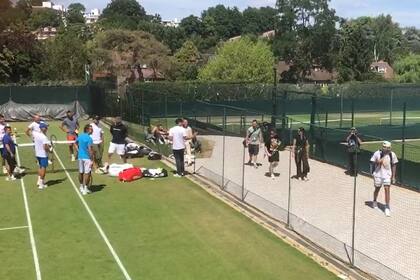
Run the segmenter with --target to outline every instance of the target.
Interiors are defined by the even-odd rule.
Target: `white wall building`
[[[178,27],[180,23],[180,21],[176,18],[173,20],[162,20],[162,24],[165,26],[174,27]]]
[[[93,9],[89,12],[85,12],[84,15],[84,17],[86,21],[87,24],[92,24],[98,21],[99,17],[100,17],[101,13],[99,9]]]
[[[50,1],[46,1],[42,2],[42,8],[46,8],[53,9],[55,10],[64,12],[66,10],[64,6],[62,5],[57,5]]]

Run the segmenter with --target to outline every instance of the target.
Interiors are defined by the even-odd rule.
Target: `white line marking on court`
[[[117,263],[120,269],[124,275],[126,279],[127,280],[131,280],[131,278],[121,261],[119,257],[115,251],[106,235],[98,222],[90,208],[81,194],[78,189],[72,178],[65,167],[61,159],[58,155],[56,151],[54,149],[53,153],[54,152],[56,158],[59,162],[65,172],[71,183],[74,189],[81,201],[88,213],[95,225],[111,253],[114,259]]]
[[[28,226],[20,226],[16,227],[2,228],[0,228],[0,231],[3,231],[14,230],[28,228]]]
[[[31,218],[28,201],[27,199],[26,190],[23,177],[20,179],[21,185],[21,186],[24,202],[27,221],[30,240],[33,256],[36,275],[36,280],[40,280],[42,279],[38,255],[32,225]],[[16,155],[18,166],[20,166],[20,164],[19,149],[16,149]]]

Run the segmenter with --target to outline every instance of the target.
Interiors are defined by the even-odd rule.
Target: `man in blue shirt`
[[[79,174],[80,189],[81,195],[86,195],[92,192],[88,188],[88,186],[90,179],[93,162],[94,155],[93,148],[93,141],[90,135],[92,134],[92,129],[91,125],[86,125],[84,128],[84,133],[80,134],[77,139],[76,142],[78,149]]]
[[[17,164],[16,163],[16,146],[14,141],[12,137],[12,130],[10,126],[6,126],[4,129],[5,134],[4,135],[2,141],[3,147],[2,152],[2,156],[5,160],[7,162],[8,170],[7,168],[8,174],[8,178],[7,176],[6,181],[13,181],[17,179],[13,175]]]

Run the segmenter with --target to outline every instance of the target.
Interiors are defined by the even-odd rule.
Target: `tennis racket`
[[[55,145],[57,141],[57,137],[55,135],[51,135],[50,138],[51,154],[51,162],[52,162],[51,164],[52,172],[55,172],[55,161],[56,161],[54,153]]]

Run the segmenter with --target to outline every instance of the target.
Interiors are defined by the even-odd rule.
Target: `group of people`
[[[378,210],[378,205],[377,200],[380,189],[384,186],[385,194],[385,207],[384,211],[386,216],[390,217],[390,186],[395,183],[396,173],[396,166],[398,162],[398,158],[391,148],[391,143],[388,141],[384,141],[380,150],[376,151],[370,159],[371,173],[373,176],[375,189],[373,195],[372,207]],[[268,176],[275,179],[274,169],[279,165],[281,141],[275,129],[269,129],[266,134],[256,120],[253,120],[251,126],[247,129],[244,141],[243,142],[244,146],[248,148],[249,158],[247,164],[256,168],[260,165],[257,161],[260,147],[264,145],[264,156],[268,158],[269,167],[268,170]],[[293,142],[291,148],[291,154],[294,159],[296,167],[296,175],[292,176],[296,180],[309,181],[308,175],[310,171],[309,160],[309,142],[303,127],[301,127],[293,138]],[[358,162],[357,158],[360,152],[360,148],[363,143],[361,137],[355,127],[352,127],[346,138],[346,142],[348,158],[348,163],[346,173],[351,176],[357,175],[358,166]]]
[[[253,120],[250,128],[248,128],[243,142],[244,146],[248,148],[249,158],[247,164],[252,166],[257,169],[259,165],[257,161],[260,148],[260,146],[264,145],[264,156],[268,158],[269,166],[268,175],[273,179],[275,179],[275,168],[279,165],[281,142],[279,136],[274,129],[269,129],[268,134],[264,138],[263,131],[256,120]],[[309,165],[309,151],[308,149],[309,145],[308,138],[306,137],[304,128],[299,128],[297,135],[293,138],[292,153],[295,161],[297,173],[293,178],[300,179],[304,181],[308,181],[308,174],[310,170]]]

